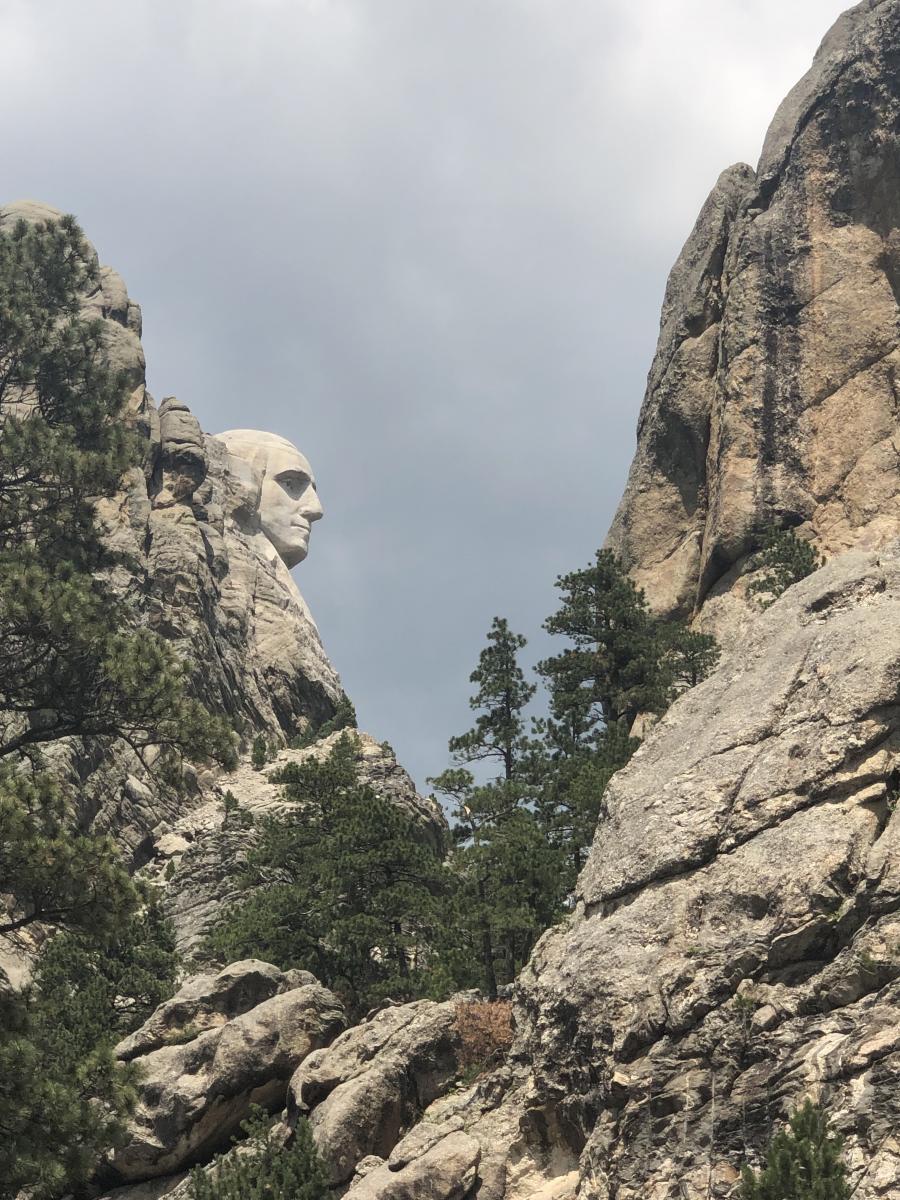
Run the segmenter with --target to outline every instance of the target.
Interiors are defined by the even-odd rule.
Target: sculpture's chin
[[[308,549],[307,545],[299,546],[294,545],[290,547],[276,547],[280,555],[286,566],[290,569],[297,565],[307,557]]]

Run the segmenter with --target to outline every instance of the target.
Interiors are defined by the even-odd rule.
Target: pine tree
[[[78,738],[91,753],[122,742],[140,756],[152,748],[159,776],[175,780],[182,756],[234,758],[227,724],[204,711],[189,695],[189,667],[144,627],[138,601],[123,600],[108,583],[118,559],[102,538],[95,519],[96,502],[116,491],[123,471],[140,463],[140,449],[125,419],[126,380],[108,366],[100,323],[83,319],[81,297],[99,281],[96,260],[72,217],[36,226],[22,222],[0,235],[0,888],[0,934],[48,921],[109,943],[120,935],[142,902],[110,841],[77,828],[74,799],[47,772],[41,751],[61,739]],[[33,993],[17,994],[4,988],[0,1026],[0,1200],[27,1186],[36,1200],[84,1177],[101,1146],[107,1145],[130,1098],[129,1072],[114,1065],[104,1044],[88,1051],[85,1030],[72,1032],[80,1054],[50,1053],[51,1029]]]
[[[38,1197],[54,1195],[87,1179],[100,1154],[119,1142],[124,1133],[123,1118],[136,1100],[133,1068],[116,1063],[111,1050],[119,1039],[142,1023],[156,1005],[172,993],[178,963],[172,928],[152,902],[144,912],[134,917],[113,937],[99,938],[86,933],[59,932],[49,940],[38,955],[31,984],[22,994],[7,996],[0,1041],[0,1197],[14,1196],[25,1185]]]
[[[445,916],[443,905],[450,882],[442,860],[442,847],[433,847],[412,817],[356,779],[355,740],[348,734],[341,736],[327,760],[291,764],[274,777],[285,786],[284,797],[295,802],[297,812],[261,822],[259,842],[249,857],[241,883],[252,892],[245,901],[225,912],[207,941],[207,952],[220,958],[261,957],[282,967],[306,967],[343,997],[354,1015],[361,1013],[388,996],[408,1000],[432,990],[430,945]]]
[[[717,640],[711,635],[693,630],[677,621],[657,626],[657,632],[661,669],[667,690],[667,699],[674,699],[683,691],[696,686],[710,675],[716,669],[721,653]]]
[[[190,1200],[328,1200],[331,1192],[307,1122],[300,1119],[288,1145],[280,1145],[273,1137],[264,1113],[255,1107],[249,1119],[241,1125],[247,1141],[237,1143],[236,1151],[220,1157],[211,1169],[195,1168],[190,1176]]]
[[[621,561],[609,550],[598,550],[591,565],[556,580],[563,599],[559,609],[544,624],[548,632],[565,637],[571,645],[537,665],[549,689],[549,715],[534,722],[537,741],[531,745],[529,772],[534,786],[536,807],[549,840],[565,852],[565,886],[570,892],[584,861],[602,810],[604,790],[615,772],[625,765],[639,744],[629,733],[637,715],[647,712],[661,713],[681,691],[701,681],[713,670],[720,654],[714,639],[676,623],[664,624],[653,619],[642,591],[629,579]]]
[[[533,810],[526,770],[530,748],[525,732],[524,710],[537,689],[526,682],[516,658],[526,639],[512,632],[504,618],[494,618],[470,681],[478,686],[469,703],[477,715],[472,729],[449,740],[449,750],[457,765],[428,782],[454,800],[454,850],[449,864],[457,887],[453,937],[443,944],[443,955],[459,985],[478,985],[494,999],[500,985],[513,979],[528,957],[537,937],[560,914],[560,855],[545,839]],[[496,761],[502,774],[486,784],[479,784],[464,764]]]
[[[138,461],[139,448],[124,419],[126,381],[108,366],[99,323],[83,319],[80,297],[97,282],[97,263],[72,218],[40,225],[19,224],[0,236],[0,877],[12,903],[7,916],[0,915],[0,933],[39,920],[78,923],[92,928],[118,911],[126,918],[136,902],[107,842],[66,834],[72,825],[66,799],[41,771],[40,747],[73,736],[103,744],[121,740],[140,755],[153,746],[157,771],[174,770],[183,755],[232,759],[231,736],[224,721],[211,716],[189,696],[188,667],[141,624],[140,613],[111,589],[107,577],[117,558],[103,541],[95,521],[96,500],[115,491],[124,470]]]
[[[251,762],[254,769],[258,771],[262,769],[268,761],[269,751],[267,740],[264,735],[260,734],[254,738],[252,746]]]
[[[615,773],[628,762],[640,743],[619,723],[596,731],[589,741],[579,742],[563,721],[555,722],[551,720],[536,722],[536,728],[543,740],[536,744],[531,763],[532,776],[535,782],[536,810],[546,837],[562,854],[560,885],[565,894],[572,893],[578,875],[585,864],[598,822],[603,813],[606,788]]]
[[[558,714],[572,720],[580,737],[588,736],[593,729],[622,722],[629,728],[639,713],[662,710],[666,701],[664,676],[660,669],[657,633],[644,596],[628,576],[620,560],[609,550],[598,550],[591,566],[559,577],[556,585],[562,595],[561,607],[543,625],[549,633],[565,636],[573,644],[556,656],[544,660],[538,667],[556,701]]]
[[[822,566],[824,561],[820,557],[811,543],[800,539],[792,529],[782,529],[770,524],[764,531],[761,550],[751,559],[751,569],[762,570],[763,574],[749,585],[747,593],[761,597],[760,602],[763,609],[772,605],[790,586],[811,574]]]
[[[505,618],[495,617],[487,636],[488,645],[480,652],[478,665],[470,676],[470,682],[477,685],[477,690],[470,700],[470,706],[477,714],[474,727],[462,735],[449,739],[449,750],[458,764],[496,759],[501,761],[504,779],[511,782],[519,772],[520,760],[527,747],[524,731],[524,710],[535,694],[536,687],[526,682],[517,660],[518,651],[525,647],[526,639],[510,630]]]
[[[791,1116],[788,1130],[782,1130],[774,1136],[767,1152],[765,1168],[758,1174],[745,1165],[742,1171],[742,1200],[847,1200],[852,1195],[842,1157],[842,1143],[840,1138],[829,1132],[827,1117],[820,1107],[807,1100],[802,1107]]]
[[[454,883],[451,914],[437,947],[448,972],[457,987],[477,987],[495,1000],[502,985],[512,982],[526,963],[540,934],[562,915],[562,860],[560,852],[549,844],[532,809],[521,805],[509,805],[502,783],[471,789],[465,798],[471,803],[456,807],[460,820],[452,829],[456,843],[448,863]],[[503,810],[496,820],[473,818],[474,812],[484,814]],[[495,786],[502,795],[492,795]]]

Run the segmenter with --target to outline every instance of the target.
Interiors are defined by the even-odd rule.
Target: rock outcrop
[[[117,593],[132,600],[135,622],[153,629],[194,665],[193,689],[211,710],[230,719],[246,746],[261,732],[274,750],[331,718],[344,697],[338,676],[326,656],[312,617],[287,567],[305,557],[310,523],[322,514],[308,463],[293,445],[273,435],[247,430],[207,436],[186,404],[170,396],[157,407],[146,389],[140,311],[117,272],[101,266],[96,286],[82,298],[84,315],[100,322],[108,361],[124,375],[131,390],[126,412],[143,449],[143,465],[128,472],[120,492],[98,504],[98,518],[108,543],[118,554],[110,579]],[[246,764],[233,775],[187,769],[182,789],[165,788],[135,755],[119,746],[90,751],[76,738],[54,745],[48,756],[76,799],[80,826],[113,836],[133,868],[164,884],[182,950],[191,952],[199,941],[216,906],[237,896],[233,869],[254,841],[248,830],[223,829],[222,795],[230,789],[245,809],[258,812],[276,806],[277,790]],[[425,838],[441,842],[447,827],[437,805],[421,797],[389,748],[360,733],[359,777],[420,821]],[[0,966],[17,985],[24,981],[42,930],[34,929],[0,940]],[[18,221],[56,221],[61,213],[45,204],[22,202],[0,208],[0,230]],[[277,486],[279,472],[307,471],[308,497],[300,502]],[[330,751],[334,738],[302,752],[285,751],[276,765]],[[163,879],[161,867],[186,863],[176,879]],[[270,473],[261,468],[274,456],[277,460]]]
[[[508,1065],[469,1089],[439,1097],[401,1141],[395,1162],[368,1164],[349,1194],[373,1200],[401,1194],[398,1171],[433,1172],[451,1133],[473,1138],[480,1149],[472,1193],[482,1200],[722,1200],[735,1196],[740,1163],[757,1158],[780,1120],[805,1095],[824,1102],[844,1141],[858,1200],[887,1200],[900,1192],[897,1091],[900,1073],[900,820],[900,542],[878,553],[848,552],[793,588],[757,620],[712,678],[680,698],[607,791],[607,803],[570,918],[541,939],[516,988],[517,1037]],[[300,1079],[318,1060],[313,1055],[297,1074]]]
[[[118,1046],[116,1055],[138,1067],[139,1103],[129,1125],[129,1141],[111,1156],[110,1169],[118,1179],[137,1181],[173,1174],[226,1148],[254,1103],[273,1112],[283,1107],[288,1079],[310,1053],[329,1043],[345,1025],[343,1009],[334,995],[304,972],[281,972],[267,964],[250,961],[233,965],[216,976],[202,976],[188,981],[179,993],[154,1013],[143,1027]]]
[[[701,623],[725,639],[735,636],[747,614],[741,577],[768,521],[791,525],[829,556],[859,545],[876,549],[894,537],[900,516],[897,373],[900,337],[900,7],[892,0],[867,0],[844,15],[826,37],[811,70],[784,101],[770,128],[757,171],[741,164],[722,174],[668,280],[656,353],[640,418],[637,455],[607,544],[620,553],[657,612],[690,616],[702,608]]]
[[[791,590],[754,624],[744,645],[726,658],[715,676],[679,700],[607,792],[608,809],[580,882],[577,907],[567,925],[544,936],[520,982],[520,1052],[527,1055],[537,1100],[581,1152],[583,1197],[632,1197],[727,1196],[741,1160],[759,1150],[788,1103],[807,1093],[824,1099],[848,1138],[852,1162],[869,1170],[856,1195],[865,1198],[893,1194],[867,1177],[900,1188],[900,1156],[892,1140],[893,1092],[900,1074],[900,1045],[891,1031],[900,992],[900,824],[894,812],[900,753],[900,546],[878,555],[849,552]]]
[[[132,1143],[113,1160],[121,1177],[136,1181],[173,1172],[221,1147],[254,1097],[277,1110],[288,1092],[287,1127],[308,1118],[336,1194],[365,1200],[736,1200],[741,1163],[758,1161],[774,1129],[804,1096],[823,1102],[843,1139],[855,1200],[887,1200],[900,1194],[900,489],[897,372],[900,356],[900,0],[866,0],[841,18],[772,123],[758,170],[737,166],[722,175],[670,277],[630,481],[609,537],[659,613],[678,613],[720,633],[726,650],[714,675],[679,698],[606,791],[604,810],[568,919],[542,937],[515,988],[516,1038],[507,1063],[464,1086],[453,1002],[388,1006],[344,1033],[335,999],[316,983],[251,962],[191,982],[119,1050],[146,1069]],[[145,528],[159,495],[170,547],[201,524],[215,564],[228,527],[217,527],[214,453],[175,404],[167,407]],[[207,872],[240,847],[195,805],[197,824],[158,827],[151,852],[198,884],[181,888],[183,932],[196,939],[213,907],[232,894]],[[830,559],[763,612],[746,599],[750,559],[767,521],[794,526]],[[323,677],[303,698],[275,682],[272,714],[284,732],[312,697],[334,698]],[[432,817],[371,744],[372,763],[429,830]],[[244,773],[245,804],[270,812],[281,802],[262,776]],[[134,324],[132,309],[110,281],[110,309]],[[265,672],[248,702],[252,710],[269,702]],[[185,1194],[175,1173],[153,1196]],[[176,551],[170,592],[189,554]],[[189,618],[178,617],[170,630],[177,640]]]
[[[384,1009],[343,1034],[329,1047],[309,1056],[291,1079],[289,1093],[289,1117],[308,1116],[317,1145],[333,1184],[340,1185],[351,1180],[360,1161],[374,1155],[384,1160],[393,1151],[403,1132],[411,1126],[434,1099],[443,1094],[459,1070],[454,1001],[439,1003],[425,1000]]]

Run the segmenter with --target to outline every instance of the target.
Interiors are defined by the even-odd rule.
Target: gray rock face
[[[157,409],[145,386],[140,313],[116,271],[102,267],[97,285],[82,301],[86,315],[101,320],[104,343],[112,365],[124,371],[132,390],[127,410],[145,450],[143,468],[130,471],[121,493],[100,503],[97,514],[110,544],[124,556],[112,576],[115,587],[134,601],[135,619],[160,633],[196,665],[195,690],[212,709],[231,718],[249,736],[261,730],[277,742],[331,716],[342,694],[339,679],[325,655],[315,624],[286,567],[259,534],[258,516],[243,509],[243,490],[233,478],[225,445],[205,435],[187,406],[170,396]],[[186,800],[163,793],[128,753],[104,754],[102,763],[90,760],[77,743],[55,748],[55,756],[77,785],[83,823],[111,833],[138,863],[145,857],[147,837],[161,820],[172,820]],[[58,210],[31,201],[0,207],[0,229],[20,219],[35,221],[58,219]]]
[[[900,1056],[894,1025],[899,1014],[900,824],[894,810],[900,749],[900,547],[879,555],[851,552],[791,589],[754,624],[744,645],[725,659],[715,676],[679,700],[612,785],[570,922],[544,936],[520,981],[519,1021],[533,1087],[529,1108],[547,1112],[581,1154],[581,1197],[727,1197],[741,1159],[756,1152],[787,1105],[807,1093],[825,1100],[849,1142],[851,1163],[868,1169],[857,1196],[886,1197],[900,1187],[900,1158],[891,1139]]]
[[[189,981],[178,995],[154,1013],[144,1027],[118,1047],[119,1056],[135,1063],[139,1070],[139,1103],[129,1126],[130,1141],[111,1156],[110,1168],[120,1180],[136,1182],[172,1174],[225,1148],[254,1103],[273,1111],[283,1107],[286,1085],[295,1070],[311,1052],[329,1043],[344,1026],[343,1008],[332,993],[302,973],[282,973],[267,964],[248,962],[232,966],[215,978],[202,977]]]
[[[309,1056],[290,1081],[289,1116],[309,1116],[313,1134],[334,1185],[350,1181],[359,1162],[370,1155],[387,1158],[404,1132],[436,1097],[441,1095],[458,1072],[454,1002],[421,1001],[387,1008],[345,1033],[326,1049]]]
[[[879,547],[894,536],[900,515],[895,374],[900,361],[898,307],[900,280],[900,99],[900,6],[893,0],[860,4],[840,19],[821,47],[812,69],[781,106],[768,134],[757,174],[744,165],[723,173],[669,279],[658,344],[640,420],[637,455],[607,543],[622,555],[657,612],[690,615],[703,605],[702,623],[726,638],[735,637],[747,613],[740,576],[767,520],[790,523],[829,556],[855,546]]]
[[[310,973],[299,971],[282,972],[270,964],[256,960],[245,960],[230,965],[215,974],[198,974],[186,979],[176,994],[159,1006],[141,1027],[116,1046],[116,1057],[123,1061],[130,1061],[185,1038],[188,1033],[194,1036],[208,1029],[220,1027],[276,995],[318,982]]]
[[[848,552],[793,588],[757,620],[711,678],[679,699],[625,769],[615,776],[570,919],[544,936],[516,986],[517,1035],[509,1065],[468,1090],[438,1098],[390,1154],[368,1141],[358,1149],[385,1158],[354,1181],[350,1194],[365,1200],[402,1195],[401,1174],[419,1171],[450,1135],[465,1134],[480,1146],[475,1187],[480,1200],[734,1200],[740,1163],[756,1159],[780,1120],[807,1095],[824,1103],[844,1141],[858,1200],[887,1200],[900,1192],[900,1154],[895,1137],[900,1058],[900,819],[895,811],[900,763],[900,542],[879,553]],[[341,1041],[300,1068],[291,1090],[337,1050]],[[335,1109],[337,1131],[374,1121]]]

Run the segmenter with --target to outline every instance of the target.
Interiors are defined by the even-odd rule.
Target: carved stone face
[[[258,509],[261,529],[287,566],[291,569],[307,556],[311,523],[323,517],[323,509],[317,494],[314,476],[307,460],[293,444],[275,434],[251,430],[230,430],[215,436],[225,443],[230,454],[248,464],[261,476]]]

